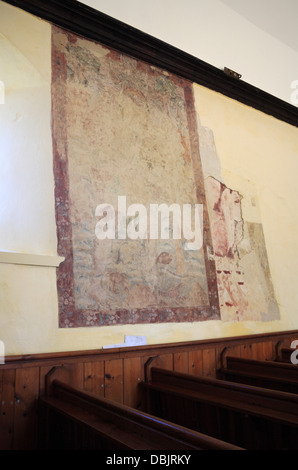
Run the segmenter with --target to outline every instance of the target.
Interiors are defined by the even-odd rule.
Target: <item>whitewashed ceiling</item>
[[[298,0],[222,0],[220,1],[229,7],[259,28],[271,35],[286,45],[298,52]]]

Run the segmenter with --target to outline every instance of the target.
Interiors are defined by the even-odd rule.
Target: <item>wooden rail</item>
[[[148,414],[97,396],[66,384],[55,379],[51,384],[50,395],[39,399],[39,448],[43,450],[174,450],[239,450],[237,447],[197,432],[152,416]]]
[[[146,412],[160,417],[242,447],[253,450],[298,449],[298,396],[294,394],[245,385],[206,377],[199,377],[152,367],[150,381],[139,385],[143,394],[143,405]]]

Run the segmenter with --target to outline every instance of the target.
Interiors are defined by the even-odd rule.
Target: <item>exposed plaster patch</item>
[[[241,196],[238,192],[231,189],[211,176],[205,179],[205,185],[211,224],[214,254],[218,256],[234,258],[237,251],[237,246],[243,237],[243,221],[241,211]]]
[[[270,321],[279,319],[279,308],[275,299],[261,222],[256,191],[252,182],[221,168],[212,131],[202,126],[198,118],[198,126],[200,138],[200,152],[204,174],[206,195],[212,237],[213,251],[209,249],[208,257],[215,262],[221,315],[222,321]],[[236,184],[230,187],[225,183],[225,179]]]

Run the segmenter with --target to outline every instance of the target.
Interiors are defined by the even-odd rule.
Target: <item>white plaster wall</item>
[[[145,0],[81,0],[85,4],[166,42],[220,69],[227,67],[234,70],[242,75],[242,80],[287,102],[291,102],[292,89],[291,84],[298,76],[298,51],[277,39],[235,11],[229,5],[241,5],[245,12],[245,2],[252,8],[251,3],[245,0],[230,1],[226,0],[153,0],[149,2]],[[272,16],[277,22],[279,28],[284,17],[275,15],[275,11],[283,10],[297,18],[297,4],[292,0],[267,0],[267,13],[263,4],[264,0],[254,3],[255,9],[259,8],[260,14]],[[287,29],[287,24],[282,23],[283,28]]]
[[[0,7],[0,79],[5,84],[5,103],[0,106],[0,128],[1,136],[0,155],[1,173],[0,196],[0,218],[1,222],[0,239],[0,249],[45,254],[56,254],[56,233],[54,223],[54,204],[51,132],[51,70],[50,25],[35,18],[28,14],[1,2]]]

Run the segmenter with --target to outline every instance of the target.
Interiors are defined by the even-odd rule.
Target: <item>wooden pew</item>
[[[292,360],[297,361],[298,355],[296,349],[290,348],[281,348],[281,349],[276,359],[277,363],[278,362],[292,363]],[[294,356],[291,355],[294,353]]]
[[[152,367],[150,380],[139,384],[143,395],[143,405],[146,412],[167,420],[212,436],[250,450],[298,450],[298,396],[293,394],[244,385],[207,377],[195,376]]]
[[[298,365],[298,340],[293,338],[292,338],[290,342],[283,340],[282,339],[277,342],[275,346],[275,361],[280,362],[293,363],[291,364]]]
[[[227,356],[225,360],[225,366],[220,369],[219,373],[219,377],[225,380],[229,380],[234,382],[257,386],[292,393],[298,393],[298,365],[287,363],[272,361],[264,361],[237,357]]]
[[[51,382],[50,394],[39,399],[39,449],[44,450],[175,450],[241,450],[237,447],[197,432],[152,416],[148,414],[97,396],[66,384],[56,379]]]

